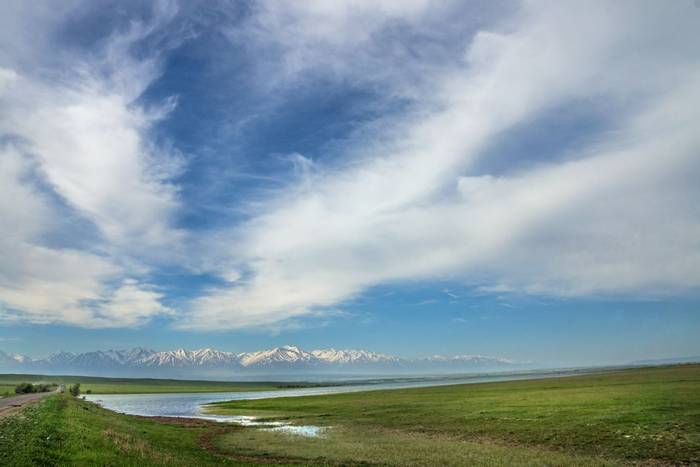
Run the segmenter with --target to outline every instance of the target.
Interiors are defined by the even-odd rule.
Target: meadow
[[[330,426],[328,436],[333,442],[320,439],[304,439],[291,444],[282,442],[280,437],[259,431],[253,434],[232,433],[220,440],[220,446],[231,450],[260,451],[262,445],[266,453],[323,456],[338,460],[368,461],[398,451],[406,453],[406,446],[424,445],[425,453],[406,454],[402,462],[418,462],[442,443],[458,451],[462,442],[476,442],[481,446],[543,449],[549,452],[585,455],[604,460],[621,461],[700,462],[700,365],[636,369],[576,377],[494,383],[332,395],[319,397],[287,398],[219,403],[211,408],[218,413],[244,413],[306,425]]]
[[[0,421],[0,465],[253,465],[261,463],[288,465],[572,465],[679,465],[700,463],[700,364],[611,371],[602,374],[540,380],[489,383],[219,403],[209,407],[214,413],[255,415],[270,420],[284,420],[295,424],[327,427],[318,438],[307,438],[274,431],[189,419],[155,419],[117,414],[68,395],[51,396],[17,416]]]
[[[19,385],[19,382],[15,384],[8,384],[0,383],[0,397],[7,397],[11,396],[15,394],[15,388],[18,383]]]
[[[0,394],[14,395],[14,389],[16,385],[23,382],[36,383],[51,383],[69,385],[80,383],[82,392],[89,392],[96,394],[134,394],[157,393],[228,392],[269,390],[287,387],[286,383],[272,382],[230,382],[166,379],[132,378],[118,378],[75,376],[38,375],[14,374],[2,374],[0,378]]]

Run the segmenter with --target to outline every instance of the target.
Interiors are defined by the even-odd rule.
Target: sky
[[[440,354],[480,354],[559,365],[621,363],[642,359],[700,355],[700,47],[700,6],[697,1],[430,1],[426,0],[284,1],[5,1],[0,26],[0,350],[43,356],[59,350],[77,351],[142,346],[161,350],[210,347],[228,351],[249,351],[287,344],[308,348],[360,348],[406,357]]]

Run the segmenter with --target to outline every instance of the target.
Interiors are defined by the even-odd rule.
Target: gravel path
[[[15,397],[0,398],[0,419],[17,412],[27,405],[34,403],[47,396],[56,394],[57,392],[53,391],[51,392],[37,393],[14,396]]]

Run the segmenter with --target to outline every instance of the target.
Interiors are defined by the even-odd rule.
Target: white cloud
[[[256,82],[266,90],[302,86],[320,76],[352,83],[361,83],[378,86],[382,94],[412,99],[420,99],[433,88],[433,75],[454,65],[445,59],[469,40],[469,36],[478,26],[496,15],[501,6],[499,2],[487,2],[471,5],[449,0],[440,2],[425,0],[366,0],[347,2],[328,2],[324,1],[286,2],[260,0],[251,4],[253,15],[245,22],[224,30],[234,44],[253,50],[259,58],[256,63],[260,77]]]
[[[6,113],[0,124],[7,133],[16,135],[26,141],[26,152],[33,154],[51,186],[74,208],[92,220],[108,240],[119,246],[141,244],[146,248],[156,246],[167,241],[177,242],[177,234],[168,227],[169,217],[177,205],[174,188],[162,181],[171,174],[160,173],[159,154],[154,154],[143,135],[154,117],[146,115],[123,97],[96,89],[65,90],[43,89],[33,96],[32,82],[28,85],[17,85],[11,92],[20,102],[3,102]]]
[[[17,151],[10,147],[0,151],[0,216],[3,220],[3,234],[0,238],[0,318],[6,320],[21,320],[39,323],[59,322],[89,327],[132,326],[142,324],[152,316],[172,313],[158,302],[160,295],[133,281],[126,281],[115,290],[111,283],[124,274],[123,270],[108,258],[100,255],[68,248],[52,248],[41,245],[41,237],[56,224],[56,216],[61,215],[52,206],[46,195],[38,191],[25,181],[30,175],[30,169],[25,158]]]
[[[154,147],[147,136],[151,125],[167,113],[169,102],[161,108],[145,109],[135,101],[158,74],[156,59],[134,60],[128,52],[133,42],[173,15],[167,7],[157,8],[155,20],[148,24],[133,22],[127,31],[111,36],[93,57],[76,57],[65,51],[57,55],[51,44],[51,35],[62,15],[50,15],[44,5],[28,11],[19,2],[11,4],[16,20],[35,31],[30,54],[21,54],[27,44],[11,47],[20,40],[9,33],[15,28],[4,29],[0,65],[0,134],[3,138],[0,159],[0,217],[3,221],[0,242],[0,311],[4,319],[18,319],[36,322],[60,322],[83,326],[131,326],[143,323],[150,316],[171,312],[157,303],[161,296],[142,285],[122,280],[149,267],[145,261],[162,260],[165,247],[169,255],[176,254],[183,234],[171,227],[171,218],[178,205],[175,188],[167,181],[178,168],[178,156]],[[65,226],[61,218],[68,216],[94,224],[101,237],[82,242],[89,245],[83,249],[46,240]],[[86,236],[85,225],[73,225],[70,234],[74,244]],[[78,6],[65,4],[68,11]]]
[[[5,306],[15,310],[21,310],[29,321],[72,320],[69,310],[78,306],[81,301],[98,298],[102,287],[101,280],[115,274],[117,268],[99,256],[72,250],[47,248],[34,243],[42,233],[54,214],[41,194],[20,180],[28,176],[26,163],[18,152],[11,149],[4,149],[0,158],[0,216],[3,220],[3,234],[0,238],[0,255],[3,259],[0,265],[0,299]]]
[[[50,80],[12,69],[3,69],[1,78],[4,83],[0,101],[3,111],[0,121],[1,133],[21,139],[21,149],[35,159],[50,186],[73,207],[91,220],[115,247],[141,245],[144,252],[163,244],[175,245],[182,234],[169,227],[169,220],[178,205],[175,188],[166,181],[178,171],[178,156],[158,149],[149,141],[147,133],[151,125],[167,113],[169,103],[159,108],[147,110],[135,102],[147,85],[159,75],[156,59],[133,60],[128,53],[129,46],[154,28],[134,22],[125,35],[115,35],[107,42],[98,58],[66,58],[62,65],[68,69]]]
[[[246,24],[228,31],[230,39],[255,51],[265,87],[289,90],[311,78],[372,87],[382,94],[409,99],[410,111],[374,120],[349,139],[344,161],[328,167],[296,152],[289,157],[294,172],[293,183],[243,210],[253,214],[247,222],[210,235],[173,228],[173,218],[183,209],[172,177],[184,169],[179,155],[148,137],[154,124],[167,116],[175,101],[147,108],[138,99],[159,74],[159,56],[132,57],[131,46],[171,20],[177,10],[168,2],[157,3],[152,22],[136,23],[109,38],[88,57],[55,52],[52,33],[78,3],[26,8],[26,2],[10,2],[11,14],[0,20],[0,294],[0,317],[35,322],[58,322],[91,327],[138,326],[157,316],[174,316],[179,327],[207,329],[270,327],[281,329],[299,317],[318,317],[374,285],[398,281],[457,279],[481,289],[559,295],[684,293],[700,287],[699,137],[697,131],[700,96],[699,11],[691,2],[523,3],[516,13],[481,31],[482,19],[461,2],[420,1],[302,2],[258,2]],[[474,169],[486,150],[515,126],[531,122],[557,107],[596,104],[609,112],[613,126],[597,140],[562,161],[523,148],[523,157],[539,161],[518,171],[486,174]],[[194,300],[183,316],[161,304],[165,296],[143,280],[144,272],[168,262],[205,272],[216,270],[227,283]],[[94,239],[81,224],[61,220],[67,215],[95,229]]]
[[[261,326],[312,313],[347,299],[376,284],[402,280],[458,278],[474,285],[544,294],[571,295],[606,293],[674,293],[700,286],[700,217],[697,209],[700,142],[694,123],[698,118],[700,62],[696,49],[698,10],[689,5],[626,2],[573,4],[564,2],[553,4],[529,3],[500,30],[478,33],[466,52],[466,61],[459,71],[435,76],[435,92],[421,118],[410,117],[387,130],[405,137],[380,144],[373,140],[352,151],[362,156],[358,162],[316,174],[312,183],[293,187],[270,200],[249,223],[229,237],[237,267],[250,272],[246,279],[195,300],[182,327],[217,329]],[[511,176],[472,175],[470,171],[482,149],[510,127],[557,106],[590,100],[605,101],[618,126],[599,142],[564,162],[549,162]]]
[[[137,326],[145,323],[153,317],[160,315],[170,315],[174,312],[160,303],[164,295],[141,285],[135,280],[129,278],[103,302],[99,303],[95,308],[96,317],[90,321],[91,325],[97,327],[110,327]]]

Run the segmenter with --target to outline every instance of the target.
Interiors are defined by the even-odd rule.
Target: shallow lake
[[[86,399],[116,412],[135,415],[202,418],[216,421],[241,423],[242,417],[220,416],[204,413],[201,406],[215,402],[235,400],[250,400],[283,397],[293,397],[366,391],[462,384],[569,376],[583,373],[580,371],[556,371],[558,372],[522,373],[466,376],[462,378],[451,377],[404,380],[395,380],[372,383],[339,385],[325,387],[297,388],[266,391],[198,393],[140,394],[115,394],[105,395],[95,394],[85,395]]]

